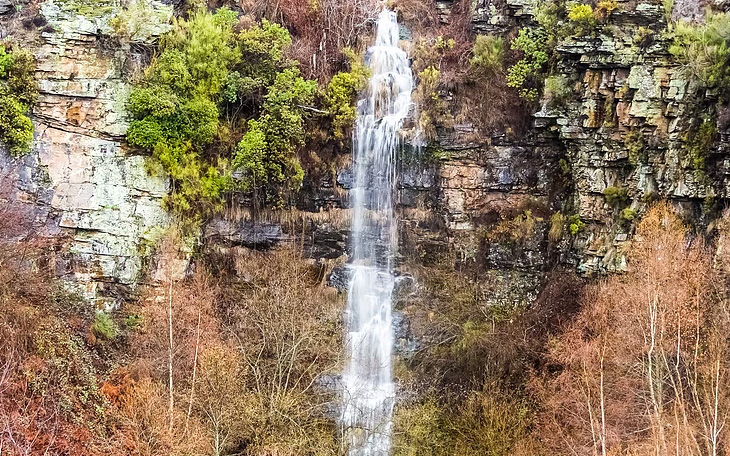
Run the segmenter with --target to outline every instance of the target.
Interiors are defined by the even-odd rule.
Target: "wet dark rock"
[[[327,285],[336,289],[341,292],[346,292],[349,284],[350,278],[350,269],[346,266],[335,266],[327,278]]]
[[[204,237],[206,241],[210,241],[228,246],[242,246],[254,249],[268,249],[282,242],[290,239],[290,237],[284,233],[281,226],[274,223],[245,220],[233,222],[218,218],[208,223],[204,230]]]

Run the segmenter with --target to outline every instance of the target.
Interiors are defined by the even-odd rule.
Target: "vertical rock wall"
[[[160,205],[169,185],[163,176],[149,174],[145,166],[145,158],[126,151],[123,140],[127,125],[125,106],[129,85],[123,70],[130,51],[107,38],[112,32],[108,22],[120,9],[114,6],[81,14],[77,4],[48,2],[40,4],[40,11],[48,23],[35,41],[32,50],[37,60],[37,75],[40,97],[32,112],[35,128],[33,150],[22,158],[12,158],[3,150],[0,157],[3,198],[14,202],[34,224],[33,230],[43,235],[57,236],[63,245],[57,263],[58,273],[73,287],[99,304],[111,304],[124,297],[134,288],[142,273],[145,245],[168,225],[168,216]],[[151,36],[163,32],[172,13],[171,8],[155,4],[158,22],[150,18]],[[13,17],[2,19],[10,23]]]

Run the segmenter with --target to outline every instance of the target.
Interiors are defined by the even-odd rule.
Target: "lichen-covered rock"
[[[144,157],[126,151],[123,139],[128,123],[125,105],[130,89],[122,70],[129,51],[116,45],[108,46],[102,36],[112,33],[111,20],[123,12],[118,3],[91,7],[80,0],[49,1],[40,4],[40,11],[48,22],[39,44],[32,49],[38,62],[36,74],[40,95],[33,111],[35,130],[33,149],[28,155],[15,159],[0,151],[2,168],[3,198],[14,201],[31,216],[36,229],[41,235],[56,236],[63,240],[59,273],[69,285],[101,306],[112,306],[131,292],[138,283],[143,273],[144,251],[154,232],[167,226],[170,218],[160,205],[169,188],[165,176],[149,174]],[[167,30],[172,8],[149,0],[147,4],[160,13],[147,16],[147,39]]]

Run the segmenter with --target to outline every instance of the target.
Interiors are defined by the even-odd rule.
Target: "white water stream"
[[[396,226],[393,213],[393,197],[396,180],[396,154],[401,142],[400,130],[410,110],[413,81],[407,54],[398,47],[399,29],[395,13],[384,9],[378,18],[376,43],[368,51],[368,63],[372,74],[367,91],[359,102],[354,141],[355,186],[352,192],[354,213],[351,234],[352,249],[351,276],[348,291],[347,319],[348,331],[346,340],[349,360],[343,376],[344,400],[342,419],[349,445],[349,456],[386,456],[390,453],[392,418],[395,390],[392,375],[392,363],[393,333],[391,311],[394,284],[393,259],[397,246]]]

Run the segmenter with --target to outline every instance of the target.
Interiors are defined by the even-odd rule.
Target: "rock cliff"
[[[557,49],[561,57],[557,72],[568,84],[571,95],[561,104],[544,99],[525,132],[516,135],[509,124],[487,135],[469,122],[439,129],[435,142],[423,150],[405,150],[399,175],[399,212],[403,262],[437,263],[445,254],[497,277],[501,288],[492,295],[515,305],[529,304],[546,270],[565,264],[589,275],[623,268],[621,246],[632,237],[632,217],[657,198],[670,198],[697,225],[707,228],[730,190],[730,122],[717,121],[717,140],[703,154],[701,167],[690,153],[699,111],[720,119],[715,96],[694,85],[668,56],[668,40],[662,35],[668,15],[658,2],[620,2],[601,34],[564,40]],[[125,297],[140,279],[146,246],[170,221],[160,204],[169,187],[164,176],[149,174],[144,157],[130,153],[122,139],[128,123],[124,104],[141,55],[134,50],[149,45],[165,30],[173,8],[149,0],[137,21],[126,19],[126,40],[117,39],[120,5],[113,2],[92,10],[79,3],[48,0],[38,7],[43,21],[22,30],[38,61],[37,78],[41,96],[34,109],[35,139],[32,153],[17,160],[2,152],[1,199],[12,201],[35,223],[35,229],[64,240],[58,259],[58,273],[89,296],[105,302]],[[214,220],[203,231],[206,242],[222,247],[262,248],[299,238],[309,257],[332,260],[345,254],[349,219],[347,193],[352,177],[346,166],[332,175],[306,183],[292,213],[255,214],[245,211]],[[510,34],[518,27],[533,24],[530,2],[523,0],[474,0],[470,17],[475,33]],[[558,211],[576,216],[575,235],[550,239],[551,218]],[[30,16],[0,4],[4,35],[20,29]],[[437,0],[441,22],[449,22],[454,2]],[[692,18],[697,10],[677,0],[672,15]],[[499,233],[503,224],[520,223],[526,231],[519,237]]]

